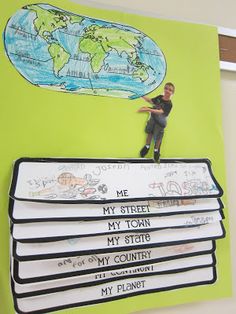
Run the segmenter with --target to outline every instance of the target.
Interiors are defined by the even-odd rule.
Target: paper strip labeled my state
[[[214,198],[222,196],[223,192],[213,175],[209,160],[205,159],[168,159],[162,160],[160,164],[153,163],[153,160],[133,159],[124,160],[116,159],[52,159],[23,158],[16,161],[14,168],[13,179],[10,191],[10,196],[15,199],[20,200],[31,201],[75,203],[103,203],[125,201],[135,201],[157,199]]]
[[[51,293],[59,289],[64,290],[76,287],[90,286],[107,282],[112,282],[120,279],[144,277],[151,275],[163,274],[180,272],[203,267],[215,266],[215,256],[210,254],[205,255],[201,255],[190,257],[182,258],[175,260],[151,264],[144,265],[128,268],[120,269],[112,271],[108,271],[99,273],[90,274],[79,276],[60,279],[51,281],[37,282],[29,284],[20,284],[15,282],[14,273],[14,265],[13,268],[12,277],[14,281],[14,285],[14,289],[16,294],[20,297],[28,297],[34,295]]]
[[[44,240],[57,240],[75,237],[84,237],[96,235],[119,233],[121,232],[148,231],[156,230],[165,228],[184,227],[214,223],[223,219],[223,214],[219,211],[211,211],[213,212],[208,212],[193,214],[189,214],[169,216],[160,217],[121,219],[112,219],[95,221],[61,222],[28,223],[22,224],[13,224],[12,235],[15,240],[27,242],[32,242]]]
[[[223,224],[220,222],[195,227],[191,227],[171,229],[166,229],[157,231],[137,233],[105,235],[82,238],[77,238],[59,241],[36,243],[23,243],[14,241],[13,246],[13,250],[14,258],[20,261],[29,260],[54,258],[68,256],[84,255],[88,254],[108,252],[113,252],[134,249],[164,246],[198,241],[218,239],[224,237],[225,233]]]
[[[193,286],[211,284],[217,280],[215,267],[207,267],[205,268],[197,269],[173,274],[157,275],[152,276],[118,280],[112,283],[106,283],[90,287],[78,288],[26,298],[18,298],[15,296],[14,285],[12,285],[13,289],[14,302],[17,313],[29,313],[33,314],[40,313],[46,313],[67,308],[100,303],[124,298],[129,296],[133,296],[166,290],[176,289]]]
[[[215,250],[215,241],[203,241],[201,242],[196,242],[169,246],[126,251],[111,253],[70,257],[56,259],[27,261],[21,262],[14,260],[14,278],[16,282],[23,284],[56,279],[87,274],[96,273],[110,270],[110,271],[119,269],[149,264],[198,255],[212,254]]]
[[[10,199],[9,208],[9,216],[14,223],[38,222],[51,221],[60,221],[87,220],[113,218],[148,217],[183,214],[190,213],[197,213],[223,209],[223,205],[220,199],[208,198],[204,199],[183,199],[161,200],[154,200],[134,202],[101,204],[61,204],[18,201]]]

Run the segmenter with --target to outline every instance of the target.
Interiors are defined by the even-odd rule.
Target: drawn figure
[[[57,179],[58,183],[62,185],[71,186],[80,185],[82,186],[86,184],[86,179],[84,178],[75,177],[72,173],[66,172],[61,174],[60,174]]]
[[[184,200],[179,200],[180,204],[183,205],[187,205],[185,206],[189,205],[193,205],[196,204],[196,199],[182,199]]]
[[[96,195],[95,193],[98,192],[101,194],[107,193],[108,189],[106,185],[102,184],[97,187],[94,187],[99,184],[100,180],[98,179],[93,179],[92,174],[85,174],[84,177],[77,177],[73,174],[69,172],[64,172],[59,175],[48,181],[50,183],[50,187],[45,187],[45,180],[39,179],[36,180],[37,184],[33,190],[29,192],[30,197],[35,197],[40,196],[46,199],[53,199],[59,197],[66,199],[86,198],[87,199],[101,199],[100,195]],[[27,184],[28,183],[32,190],[32,183],[35,179],[31,180],[28,180]]]
[[[147,154],[150,148],[151,142],[154,138],[154,160],[159,163],[160,153],[160,148],[161,144],[164,134],[164,130],[167,125],[167,118],[171,110],[173,105],[170,97],[174,94],[175,88],[174,83],[169,82],[164,85],[164,95],[160,95],[151,99],[145,96],[142,97],[145,101],[153,105],[152,108],[148,107],[141,107],[137,112],[149,112],[150,116],[146,126],[145,131],[147,133],[146,144],[140,151],[140,156],[143,157]]]
[[[187,253],[187,252],[192,250],[194,248],[194,244],[184,244],[179,246],[177,245],[178,246],[173,246],[173,247],[168,250],[170,250],[176,253]]]
[[[89,174],[87,174],[83,177],[85,178],[75,177],[72,173],[68,172],[66,172],[61,174],[60,174],[57,179],[58,183],[62,185],[70,186],[74,186],[78,185],[82,186],[89,185],[95,185],[100,181],[96,179],[92,180],[92,176]]]
[[[108,190],[107,185],[103,184],[99,186],[98,187],[98,191],[104,194],[107,193]]]
[[[93,194],[97,191],[95,187],[94,189],[93,186],[97,185],[100,181],[97,179],[92,179],[92,175],[91,174],[87,174],[82,178],[74,176],[72,173],[68,172],[64,172],[58,176],[57,181],[60,185],[64,186],[69,187],[69,189],[63,192],[63,197],[66,198],[73,198],[77,196],[79,193],[82,197],[87,198],[87,197],[92,195]]]
[[[85,188],[83,192],[81,192],[82,197],[83,196],[84,197],[88,197],[90,195],[95,193],[96,191],[96,189],[94,188],[86,188],[86,190]]]
[[[57,197],[57,194],[53,193],[54,189],[54,188],[50,187],[52,188],[48,188],[42,189],[38,191],[30,191],[29,194],[30,197],[35,197],[42,196],[47,199],[52,199]]]

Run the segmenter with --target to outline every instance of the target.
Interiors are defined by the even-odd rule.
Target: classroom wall
[[[236,1],[234,0],[167,0],[128,0],[71,0],[71,1],[103,8],[113,8],[118,10],[142,14],[164,18],[208,24],[236,29]],[[236,239],[236,195],[235,191],[236,173],[235,159],[236,153],[236,124],[235,120],[236,114],[236,72],[221,71],[222,102],[223,118],[223,131],[225,143],[225,151],[227,178],[227,191],[229,210],[231,241],[232,263],[233,267],[232,272],[235,292],[236,280],[236,251],[235,247]],[[152,314],[156,313],[167,314],[187,314],[212,313],[217,314],[219,313],[236,314],[236,296],[231,297],[233,298],[192,304],[182,305],[175,307],[156,310],[155,309],[138,313],[143,314]]]

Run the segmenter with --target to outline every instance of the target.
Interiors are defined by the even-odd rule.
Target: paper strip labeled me
[[[18,200],[34,200],[51,202],[78,203],[99,203],[114,202],[134,200],[165,199],[206,198],[210,197],[215,198],[222,196],[223,192],[213,175],[209,160],[205,159],[164,159],[159,165],[148,159],[141,161],[137,159],[122,160],[116,159],[101,160],[91,159],[50,159],[24,158],[16,161],[14,168],[13,180],[10,192],[11,197]]]

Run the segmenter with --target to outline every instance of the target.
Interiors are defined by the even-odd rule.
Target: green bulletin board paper
[[[4,51],[3,41],[1,41],[0,54],[1,96],[0,129],[1,138],[0,145],[1,156],[0,169],[0,246],[1,250],[0,269],[0,314],[9,314],[14,313],[9,280],[9,229],[7,208],[8,204],[8,192],[11,176],[13,161],[22,156],[35,157],[139,157],[139,151],[145,141],[144,129],[148,115],[136,112],[145,102],[141,99],[132,100],[107,97],[69,94],[51,91],[34,86],[23,79],[9,61]],[[113,11],[103,10],[78,5],[69,1],[49,1],[49,4],[79,14],[109,21],[118,22],[137,28],[157,42],[164,53],[167,61],[167,73],[164,81],[159,88],[150,94],[151,97],[161,94],[165,82],[172,81],[176,87],[176,92],[173,97],[174,106],[169,119],[162,146],[162,158],[172,157],[195,158],[207,157],[211,160],[214,174],[226,192],[223,147],[221,102],[217,28],[209,26],[158,19]],[[62,311],[62,313],[128,313],[148,308],[171,306],[178,304],[231,296],[231,275],[229,243],[228,212],[225,195],[224,198],[226,218],[224,222],[228,237],[217,242],[217,258],[218,280],[214,285],[189,288],[139,296],[97,305]],[[29,1],[12,1],[1,3],[1,34],[9,18],[24,5],[36,3]]]

